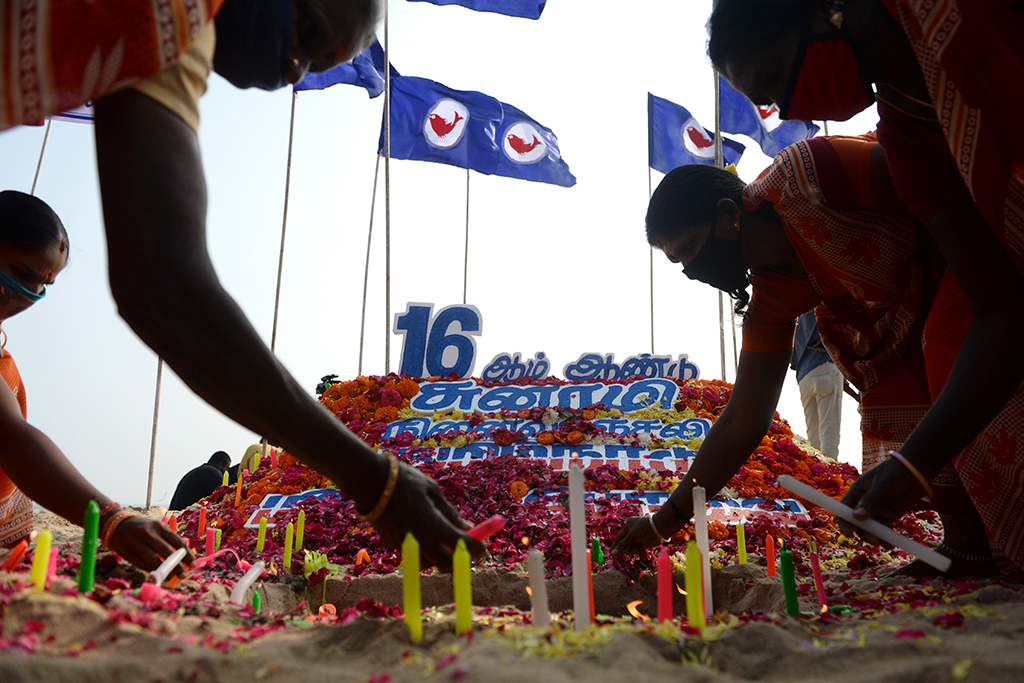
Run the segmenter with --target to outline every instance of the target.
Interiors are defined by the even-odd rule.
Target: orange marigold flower
[[[715,521],[710,523],[708,526],[708,533],[710,537],[716,540],[723,540],[728,539],[730,535],[728,527],[724,523]]]
[[[529,491],[529,486],[524,482],[520,480],[517,480],[510,485],[510,491],[517,499],[521,500],[526,496]]]
[[[341,410],[348,408],[351,404],[351,399],[346,396],[342,396],[335,400],[331,407],[332,412],[336,413]]]
[[[566,442],[571,446],[576,446],[582,441],[584,436],[582,432],[578,430],[572,430],[566,437]]]
[[[377,409],[374,414],[374,421],[391,422],[398,419],[398,411],[397,407],[389,406],[384,406]]]
[[[555,435],[550,431],[542,431],[537,434],[536,439],[537,443],[541,445],[548,446],[552,446],[555,442]]]
[[[402,379],[398,384],[397,390],[404,399],[410,399],[419,393],[419,384],[410,379]]]
[[[589,421],[595,419],[596,415],[595,411],[591,409],[585,409],[582,413],[583,419]]]

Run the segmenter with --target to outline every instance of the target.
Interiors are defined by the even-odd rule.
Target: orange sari
[[[33,524],[32,502],[0,469],[0,547],[11,547],[30,534]],[[17,368],[11,356],[0,345],[0,375],[17,398],[23,417],[27,417],[27,405],[24,386]]]
[[[39,123],[46,117],[96,99],[163,70],[179,59],[218,10],[224,0],[94,0],[0,0],[0,130],[18,125]]]

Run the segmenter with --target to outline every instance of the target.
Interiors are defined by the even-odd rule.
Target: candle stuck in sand
[[[402,545],[403,597],[404,619],[410,631],[410,636],[414,642],[421,642],[423,635],[421,608],[421,591],[420,562],[419,557],[420,545],[411,532],[407,533]]]
[[[291,573],[292,549],[294,534],[294,527],[293,523],[289,522],[286,527],[283,557],[283,564],[286,572]]]
[[[264,551],[265,542],[267,531],[267,517],[261,517],[259,524],[257,542],[255,550],[260,553]]]
[[[206,529],[205,550],[205,556],[212,556],[215,551],[215,529],[211,528]]]
[[[587,572],[586,526],[584,496],[584,479],[583,470],[576,464],[572,464],[569,473],[569,493],[573,599],[573,610],[575,630],[584,630],[589,624],[589,602]]]
[[[79,575],[79,593],[85,593],[92,591],[94,586],[95,568],[100,515],[100,509],[95,500],[91,500],[87,506],[84,517],[84,528]]]
[[[689,625],[702,630],[706,625],[704,612],[701,602],[702,583],[701,572],[702,563],[699,549],[696,546],[695,542],[691,541],[687,544],[685,577],[687,616]]]
[[[789,616],[799,616],[799,604],[796,589],[795,570],[791,550],[783,544],[780,553],[780,567],[781,581],[785,597],[786,611]]]
[[[302,550],[304,538],[305,516],[305,510],[300,510],[297,520],[295,535],[295,551]]]
[[[714,613],[711,578],[710,552],[706,511],[706,490],[694,481],[694,486],[692,491],[694,528],[697,546],[702,558],[702,587],[704,611],[706,617],[710,617]]]
[[[770,578],[776,576],[775,545],[774,539],[771,535],[767,535],[765,540],[766,548],[766,554],[767,574]]]
[[[37,536],[30,576],[31,581],[37,589],[44,589],[50,558],[50,552],[52,541],[52,533],[48,530],[44,528]]]
[[[738,564],[747,564],[745,529],[744,525],[741,521],[736,527],[737,545]]]
[[[662,546],[657,561],[657,588],[658,622],[660,623],[673,620],[673,604],[674,592],[671,561],[667,547]]]
[[[548,602],[544,569],[543,555],[537,549],[531,549],[528,554],[527,563],[528,568],[532,615],[532,621],[535,626],[546,628],[550,626],[550,612],[548,606]]]
[[[207,513],[207,508],[204,504],[199,510],[198,523],[197,538],[202,539],[206,533]]]
[[[456,621],[456,634],[462,634],[472,630],[472,593],[470,563],[470,556],[463,539],[458,539],[453,556],[453,574]]]
[[[818,601],[823,611],[827,610],[827,605],[819,559],[816,543],[812,541],[810,547],[811,547],[810,558]]]

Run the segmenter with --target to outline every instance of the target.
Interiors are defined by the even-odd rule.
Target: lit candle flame
[[[824,614],[828,612],[828,606],[822,603],[820,611],[823,615]]]
[[[528,585],[524,587],[526,588],[525,589],[528,594],[528,595],[532,597],[532,590],[530,586]]]
[[[627,604],[627,609],[634,618],[638,618],[644,621],[649,621],[650,617],[642,613],[637,609],[637,605],[641,604],[644,601],[640,600],[636,600]]]
[[[679,594],[686,595],[686,591],[677,584],[675,584],[675,586]]]
[[[524,546],[528,546],[530,540],[528,536],[524,536],[521,538],[521,542]]]

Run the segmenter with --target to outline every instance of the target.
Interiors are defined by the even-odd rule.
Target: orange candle
[[[170,529],[173,533],[177,533],[177,516],[171,515],[169,519],[168,525]]]
[[[205,505],[200,508],[199,515],[198,523],[197,538],[201,540],[204,537],[206,529],[207,509]]]
[[[770,535],[766,535],[766,548],[767,560],[768,576],[772,577],[776,576],[775,545],[773,537]]]
[[[235,500],[235,504],[236,508],[240,507],[241,503],[242,485],[244,477],[244,472],[239,475],[237,482]]]

